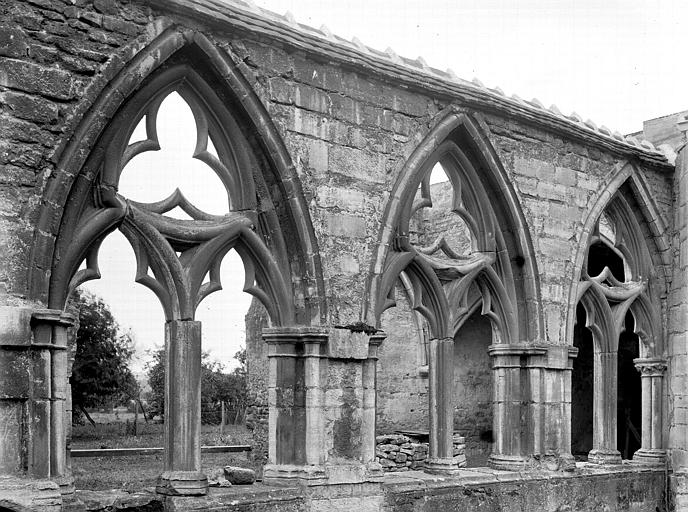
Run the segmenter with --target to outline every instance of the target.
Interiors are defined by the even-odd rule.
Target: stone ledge
[[[4,507],[17,512],[32,512],[38,510],[42,512],[62,512],[62,498],[58,484],[47,480],[40,480],[26,479],[4,476],[0,476],[0,508]]]
[[[388,512],[410,510],[414,503],[424,510],[478,510],[531,512],[535,510],[549,512],[567,509],[584,512],[603,509],[619,511],[663,509],[666,474],[663,467],[625,462],[619,466],[606,468],[580,462],[572,472],[524,471],[503,471],[486,468],[461,468],[452,476],[431,475],[418,471],[386,474],[380,483],[321,485],[301,487],[273,487],[258,483],[251,486],[237,486],[226,488],[210,488],[207,496],[179,497],[157,495],[151,490],[130,494],[123,491],[77,491],[77,501],[64,507],[65,512],[108,512],[124,508],[133,511],[220,511],[301,512],[358,510]]]

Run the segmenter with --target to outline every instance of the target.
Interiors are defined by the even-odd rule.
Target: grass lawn
[[[163,469],[162,454],[143,456],[97,457],[72,458],[72,467],[76,488],[93,490],[120,489],[131,491],[154,486],[157,478]],[[127,426],[123,423],[109,423],[105,424],[75,426],[72,435],[72,449],[102,448],[161,447],[163,443],[163,424],[138,424],[138,436],[127,435]],[[244,426],[227,425],[224,430],[224,435],[220,436],[218,426],[202,426],[201,445],[234,445],[251,444],[251,434]],[[246,453],[202,454],[203,471],[208,471],[228,465],[251,467]]]

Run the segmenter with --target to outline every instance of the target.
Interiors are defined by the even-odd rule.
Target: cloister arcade
[[[449,477],[463,473],[453,454],[453,434],[470,431],[481,463],[500,471],[576,472],[582,467],[684,468],[675,401],[681,392],[671,389],[672,340],[680,336],[681,282],[673,272],[686,229],[674,216],[672,182],[676,166],[661,152],[522,101],[418,67],[366,51],[231,7],[235,20],[221,17],[206,27],[208,5],[143,6],[133,3],[116,7],[140,22],[79,96],[75,94],[64,132],[49,141],[51,153],[30,198],[2,228],[15,243],[0,267],[1,296],[0,363],[10,369],[0,382],[6,442],[0,450],[0,473],[29,481],[55,481],[63,497],[74,495],[68,444],[71,404],[68,378],[74,333],[68,298],[79,285],[99,277],[98,252],[105,237],[119,229],[136,255],[136,281],[154,292],[165,315],[166,388],[164,465],[156,490],[160,495],[197,496],[209,492],[200,457],[200,378],[202,327],[195,314],[204,297],[221,289],[220,266],[228,251],[239,253],[245,271],[244,290],[266,309],[266,322],[247,315],[248,331],[267,348],[248,353],[256,408],[268,409],[266,436],[267,462],[261,469],[264,484],[309,487],[387,482],[376,455],[376,436],[396,424],[430,433],[425,473]],[[127,164],[142,154],[159,150],[158,112],[163,101],[177,93],[192,110],[197,138],[192,157],[208,165],[226,191],[226,210],[209,213],[178,190],[154,202],[136,201],[119,188]]]

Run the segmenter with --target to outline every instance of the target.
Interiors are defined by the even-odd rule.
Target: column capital
[[[326,344],[329,336],[329,329],[319,326],[281,326],[279,327],[264,328],[262,332],[262,337],[265,342],[270,343],[305,343]]]
[[[369,339],[368,348],[368,358],[378,360],[378,350],[380,346],[387,337],[387,333],[380,330],[374,334],[370,335]]]
[[[572,367],[572,362],[578,353],[578,349],[572,346],[547,344],[540,343],[536,344],[530,343],[515,343],[513,344],[493,344],[488,347],[488,353],[493,359],[493,368],[504,367],[513,367],[518,366],[526,368],[566,369],[570,370]],[[523,362],[521,358],[527,358]]]
[[[663,358],[635,358],[633,361],[637,370],[641,373],[642,376],[663,376],[667,368],[667,361]]]
[[[31,316],[31,323],[41,323],[50,324],[68,327],[75,325],[77,318],[73,315],[60,310],[52,309],[33,309]]]

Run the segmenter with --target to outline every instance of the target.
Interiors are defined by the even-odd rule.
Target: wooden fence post
[[[221,400],[221,416],[220,429],[220,433],[221,437],[224,433],[225,417],[225,402]]]

